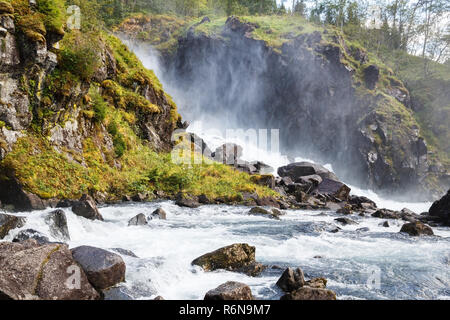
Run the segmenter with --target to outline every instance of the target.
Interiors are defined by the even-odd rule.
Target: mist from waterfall
[[[307,161],[321,163],[317,158],[305,156],[299,151],[293,156],[284,155],[280,152],[272,152],[270,144],[267,149],[261,148],[251,140],[241,137],[233,137],[226,140],[226,130],[241,128],[245,129],[253,128],[257,130],[263,128],[257,127],[263,124],[261,110],[257,111],[257,104],[261,102],[262,92],[266,92],[262,84],[257,81],[259,74],[245,74],[246,68],[229,68],[228,77],[221,84],[216,81],[208,82],[208,74],[210,79],[217,79],[217,69],[212,62],[201,63],[201,69],[194,72],[200,76],[188,80],[192,82],[180,86],[175,70],[166,70],[159,52],[148,45],[123,38],[122,39],[141,60],[146,68],[153,70],[164,86],[165,91],[169,93],[177,104],[180,113],[189,123],[188,131],[199,135],[213,151],[218,147],[226,142],[234,142],[244,147],[243,159],[249,161],[262,161],[275,168],[286,165],[295,161]],[[406,207],[417,213],[427,212],[432,203],[426,202],[401,202],[387,199],[370,190],[350,185],[354,194],[368,197],[376,202],[379,207],[395,210],[400,210]],[[261,54],[254,53],[257,61],[264,70],[265,61]],[[240,86],[245,86],[247,95],[243,96],[232,96],[241,89]],[[322,162],[327,168],[333,171],[333,164]],[[254,63],[249,61],[242,61],[237,64]],[[218,97],[219,93],[227,94],[227,97]],[[229,101],[229,105],[221,105],[222,101]],[[268,133],[270,137],[270,130],[279,128],[268,128]]]

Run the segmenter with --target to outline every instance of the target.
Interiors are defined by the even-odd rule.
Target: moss
[[[1,129],[6,126],[5,122],[0,120],[0,129]]]
[[[14,13],[14,9],[12,5],[8,2],[4,1],[0,1],[0,14],[4,14],[4,13],[8,14],[12,14]]]

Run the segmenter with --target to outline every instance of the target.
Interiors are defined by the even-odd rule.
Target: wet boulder
[[[291,292],[296,290],[304,286],[305,285],[305,281],[303,271],[299,268],[295,269],[295,270],[291,268],[287,268],[277,282],[276,285],[286,292]]]
[[[386,209],[379,209],[381,210],[377,210],[374,214],[373,212],[372,217],[380,218],[385,219],[400,219],[400,216],[398,212],[392,210]]]
[[[66,244],[52,244],[40,245],[34,240],[28,240],[20,243],[12,243],[6,242],[0,243],[0,297],[8,299],[21,300],[34,300],[38,299],[51,300],[88,300],[99,299],[100,295],[92,286],[88,280],[85,273],[74,260]]]
[[[141,213],[132,218],[128,221],[128,226],[136,226],[147,225],[148,223],[146,216],[143,214]]]
[[[257,262],[254,262],[250,264],[238,269],[234,270],[236,272],[245,274],[252,277],[255,277],[259,275],[265,270],[267,269],[267,266]]]
[[[418,222],[408,223],[404,224],[401,229],[400,232],[406,233],[410,235],[411,236],[417,236],[426,235],[430,236],[434,235],[432,228],[427,225],[417,221]]]
[[[0,180],[0,201],[5,205],[11,205],[14,207],[14,211],[18,212],[23,211],[43,210],[47,207],[43,200],[36,195],[29,192],[25,190],[21,183],[15,178],[6,179]]]
[[[180,193],[180,194],[177,195],[175,200],[175,204],[181,207],[193,208],[197,208],[200,207],[200,203],[199,203],[197,198],[195,197],[191,197]]]
[[[231,271],[235,271],[255,263],[255,247],[249,245],[247,244],[242,243],[238,244],[235,244],[218,249],[214,251],[201,256],[192,261],[192,265],[196,265],[202,267],[206,271],[212,271],[222,269]]]
[[[280,177],[290,177],[294,182],[298,182],[298,180],[302,177],[314,175],[319,175],[322,179],[326,179],[324,178],[335,180],[339,180],[337,176],[333,173],[324,167],[320,165],[308,162],[296,162],[298,163],[293,163],[278,169],[278,173]]]
[[[7,236],[9,232],[14,229],[23,227],[26,223],[26,219],[22,217],[19,217],[11,215],[3,214],[0,213],[0,239],[2,239]]]
[[[83,195],[80,200],[75,202],[72,207],[72,211],[77,215],[91,220],[99,220],[103,221],[103,218],[100,213],[93,198],[91,196],[87,195]]]
[[[334,219],[336,221],[342,224],[343,225],[354,225],[358,224],[357,222],[351,219],[345,217],[342,217]]]
[[[122,286],[116,286],[118,287],[113,287],[103,290],[102,291],[103,295],[103,299],[109,301],[119,301],[134,300],[134,299],[131,292],[126,288]]]
[[[319,288],[315,288],[304,286],[304,287],[289,293],[281,297],[281,300],[336,300],[336,293],[331,290]]]
[[[49,238],[40,232],[37,231],[32,229],[28,229],[20,231],[17,235],[16,235],[12,241],[13,242],[22,242],[31,239],[36,240],[37,243],[41,245],[45,244],[50,243],[50,242]]]
[[[429,216],[434,217],[438,218],[438,221],[445,225],[450,226],[450,189],[445,196],[444,196],[439,200],[433,203],[433,204],[429,210]]]
[[[122,258],[116,254],[99,248],[87,246],[81,246],[71,250],[74,260],[78,262],[85,272],[89,280],[94,287],[100,290],[111,287],[125,280],[125,275],[126,267]]]
[[[167,216],[166,212],[161,208],[159,208],[155,210],[150,216],[151,219],[157,219],[166,220]]]
[[[346,185],[339,181],[327,178],[324,178],[322,182],[318,185],[317,191],[319,194],[331,196],[340,200],[347,200],[349,196],[351,189]]]
[[[236,282],[230,281],[221,285],[214,289],[207,292],[203,300],[253,300],[253,296],[250,288],[247,284]]]
[[[312,287],[310,288],[326,289],[327,281],[325,278],[320,277],[318,278],[314,278],[308,281],[306,281],[305,286]]]
[[[58,239],[65,240],[70,240],[70,236],[68,228],[67,219],[64,211],[59,209],[49,213],[45,218],[45,222],[49,225],[50,230],[50,234],[54,237]]]
[[[249,215],[254,215],[259,216],[266,217],[271,219],[280,220],[280,216],[282,215],[280,211],[276,209],[271,209],[270,211],[260,207],[254,207],[249,211]]]

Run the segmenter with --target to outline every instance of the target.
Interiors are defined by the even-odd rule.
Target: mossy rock
[[[14,9],[10,3],[4,1],[0,1],[0,14],[12,14],[14,13]]]
[[[9,232],[9,231],[14,229],[23,227],[25,225],[26,219],[24,218],[13,216],[12,215],[0,214],[0,239],[3,239]]]
[[[220,269],[228,270],[233,271],[243,268],[250,265],[255,262],[255,247],[245,244],[235,244],[225,247],[216,250],[199,257],[192,262],[192,264],[202,267],[206,271],[212,271]]]

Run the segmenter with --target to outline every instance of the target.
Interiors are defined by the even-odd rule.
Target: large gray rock
[[[6,242],[0,243],[0,298],[6,299],[23,300],[45,299],[46,300],[88,300],[99,299],[100,295],[90,284],[84,272],[73,259],[71,253],[66,245],[60,244],[54,244],[40,245],[34,240],[28,240],[20,243],[12,243]],[[74,279],[69,278],[73,273]]]
[[[282,215],[280,211],[276,209],[271,209],[270,211],[260,207],[254,207],[249,211],[249,215],[254,215],[259,216],[266,217],[271,219],[280,220],[280,216]]]
[[[25,225],[26,219],[24,218],[0,213],[0,239],[3,239],[10,231],[14,229],[23,227]]]
[[[64,211],[59,209],[48,214],[45,218],[45,222],[49,225],[50,229],[50,232],[53,237],[63,240],[70,240],[70,236],[68,228],[67,219]]]
[[[212,290],[208,291],[205,296],[203,300],[253,300],[253,296],[251,290],[248,285],[242,283],[229,281]]]
[[[296,162],[298,163],[293,163],[278,169],[278,174],[282,177],[290,177],[295,183],[302,177],[314,175],[319,175],[322,179],[326,179],[324,178],[335,180],[339,180],[337,176],[324,167],[320,165],[308,162]]]
[[[217,148],[213,154],[212,154],[215,161],[230,165],[233,165],[238,163],[243,153],[243,148],[240,146],[236,144],[232,143],[227,143]],[[255,169],[256,171],[256,166]]]
[[[146,216],[144,214],[140,213],[128,221],[128,226],[134,226],[147,225],[148,223]]]
[[[91,196],[87,195],[83,195],[81,199],[73,204],[72,209],[72,210],[76,215],[81,216],[88,219],[95,220],[99,220],[103,221],[103,218],[99,212],[95,202],[93,198]]]
[[[400,231],[408,234],[411,236],[417,236],[426,235],[430,236],[434,235],[432,228],[422,223],[417,221],[418,222],[408,223],[403,225]]]
[[[206,271],[213,271],[219,269],[223,269],[231,271],[234,271],[239,269],[250,265],[255,262],[255,247],[251,246],[247,244],[234,244],[229,246],[218,249],[214,251],[201,256],[192,261],[192,264],[202,267]]]
[[[24,211],[42,210],[46,208],[46,204],[36,195],[29,192],[25,191],[22,185],[14,178],[9,178],[0,180],[0,201],[4,204],[12,205],[17,212]],[[1,82],[0,85],[1,88]],[[1,101],[1,95],[0,98]]]
[[[12,242],[22,242],[31,239],[38,241],[36,242],[41,245],[50,243],[50,240],[43,234],[35,230],[31,229],[27,229],[19,232],[14,238]]]
[[[151,219],[157,219],[166,220],[167,216],[166,212],[161,208],[159,208],[155,210],[150,216]]]
[[[291,292],[296,290],[304,286],[305,285],[305,281],[303,271],[299,268],[295,269],[295,270],[291,268],[287,268],[277,282],[276,285],[286,292]]]
[[[78,262],[85,272],[89,280],[94,287],[100,290],[109,288],[125,280],[125,275],[126,267],[124,262],[120,255],[99,248],[87,246],[81,246],[71,250],[74,260]]]
[[[322,182],[318,185],[317,192],[321,194],[326,195],[332,196],[340,200],[347,200],[349,196],[351,189],[346,185],[339,181],[327,178],[324,178]]]

